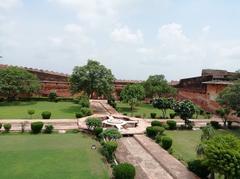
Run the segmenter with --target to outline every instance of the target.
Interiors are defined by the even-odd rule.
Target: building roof
[[[201,82],[204,84],[213,84],[218,85],[216,84],[223,85],[231,85],[234,83],[230,81],[223,81],[213,80],[211,81]]]

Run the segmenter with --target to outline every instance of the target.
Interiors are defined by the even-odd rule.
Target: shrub
[[[165,136],[165,134],[158,134],[155,138],[155,142],[159,144],[160,144],[163,136]]]
[[[116,128],[110,128],[108,129],[107,129],[102,133],[103,137],[107,138],[109,140],[115,140],[121,138],[122,135],[121,134]]]
[[[44,124],[43,123],[43,122],[38,121],[36,122],[32,122],[31,125],[31,129],[33,134],[37,134],[41,132],[42,129]]]
[[[97,127],[94,129],[94,133],[98,138],[103,131],[103,128],[101,127]]]
[[[44,133],[49,134],[51,134],[52,133],[54,128],[53,125],[45,125],[45,128]]]
[[[86,124],[88,127],[88,128],[93,130],[97,127],[101,127],[102,126],[102,122],[99,118],[95,118],[91,117],[86,119]]]
[[[147,136],[151,138],[155,138],[155,136],[159,134],[162,135],[165,129],[162,127],[157,126],[153,126],[151,127],[147,127],[146,130]]]
[[[161,139],[161,146],[166,150],[170,149],[172,145],[172,139],[171,138],[167,136],[163,136]]]
[[[82,112],[79,112],[75,113],[75,115],[76,118],[80,118],[84,117],[84,114]]]
[[[221,127],[221,126],[218,121],[210,121],[211,126],[215,129],[220,129]]]
[[[83,113],[84,116],[89,116],[93,113],[92,112],[90,108],[83,107],[83,109],[82,107],[80,111]]]
[[[42,112],[41,117],[42,115],[42,119],[50,119],[51,117],[51,112],[47,111],[43,111],[45,112]]]
[[[11,124],[9,123],[5,123],[3,126],[5,130],[5,132],[9,132],[11,128]]]
[[[202,178],[208,178],[206,177],[210,174],[210,170],[209,170],[207,165],[201,160],[193,160],[188,162],[188,166],[189,170],[193,172],[197,175]]]
[[[156,120],[155,120],[151,122],[151,126],[162,126],[161,122]]]
[[[79,98],[78,103],[81,107],[84,107],[89,108],[90,106],[90,104],[88,96],[84,95],[83,95]]]
[[[115,178],[116,179],[134,179],[136,173],[135,168],[132,164],[126,163],[122,163],[118,165],[116,165],[113,169],[113,175]]]
[[[169,130],[175,130],[177,125],[176,122],[177,121],[171,120],[167,120],[167,125],[169,126]]]
[[[51,91],[48,96],[48,97],[50,101],[54,101],[58,98],[57,97],[56,91]]]
[[[151,118],[154,119],[155,119],[157,114],[155,113],[150,113]]]
[[[35,110],[28,110],[28,113],[31,117],[32,119],[32,115],[35,114]]]
[[[114,108],[118,107],[117,106],[117,104],[114,97],[112,96],[111,95],[108,99],[108,101],[107,101],[109,105],[113,107]]]
[[[177,113],[173,112],[169,114],[170,118],[173,119],[175,118],[176,114]]]

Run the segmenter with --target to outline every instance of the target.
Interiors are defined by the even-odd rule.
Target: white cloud
[[[22,1],[20,0],[0,0],[0,9],[7,9],[5,10],[11,9],[17,7],[22,4]]]
[[[204,27],[203,26],[202,30],[204,33],[208,33],[210,31],[211,27],[212,26],[208,25]]]
[[[83,30],[81,26],[77,24],[68,24],[64,27],[64,31],[74,33],[82,33]]]
[[[143,35],[140,29],[136,30],[136,32],[132,32],[127,26],[123,26],[125,27],[115,28],[111,33],[111,39],[116,42],[129,43],[137,44],[138,43],[143,43]]]
[[[225,58],[233,59],[237,59],[240,60],[240,46],[232,46],[234,47],[230,47],[220,48],[220,55],[221,55]]]

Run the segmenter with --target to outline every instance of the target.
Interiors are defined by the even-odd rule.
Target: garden
[[[96,150],[90,149],[93,144],[99,149],[99,143],[87,135],[79,133],[75,134],[71,133],[67,134],[53,134],[49,135],[45,134],[33,135],[27,133],[21,134],[10,133],[0,135],[0,161],[1,165],[0,170],[0,178],[17,178],[21,179],[32,178],[53,178],[51,179],[60,178],[79,178],[79,177],[87,179],[98,178],[109,179],[109,169],[101,154]]]

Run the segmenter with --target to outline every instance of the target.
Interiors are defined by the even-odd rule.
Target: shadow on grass
[[[24,106],[33,105],[37,103],[36,101],[30,101],[26,102],[18,101],[14,101],[10,102],[0,102],[0,106]]]

